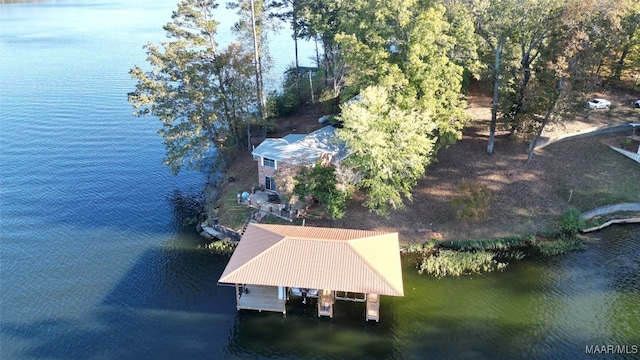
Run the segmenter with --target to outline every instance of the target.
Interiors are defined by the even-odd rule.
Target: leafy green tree
[[[170,40],[157,45],[149,42],[145,47],[152,70],[146,71],[137,65],[129,72],[137,82],[135,90],[127,95],[135,110],[134,115],[141,116],[149,114],[158,117],[163,126],[159,133],[164,139],[166,154],[163,164],[170,166],[172,173],[177,174],[182,167],[198,168],[202,159],[213,152],[219,155],[227,155],[239,146],[242,126],[248,117],[252,103],[251,89],[247,87],[251,78],[251,55],[235,42],[224,49],[219,49],[215,37],[218,23],[212,18],[217,5],[215,1],[182,0],[178,5],[178,9],[173,12],[172,20],[163,27]]]
[[[461,130],[465,122],[464,103],[460,100],[462,69],[449,56],[455,45],[455,38],[449,35],[449,27],[443,6],[425,7],[419,2],[405,0],[397,2],[377,1],[355,2],[359,10],[351,33],[342,33],[336,36],[349,66],[347,84],[356,92],[360,91],[360,99],[343,106],[341,118],[345,128],[337,133],[345,141],[352,154],[347,162],[360,171],[363,177],[359,185],[366,190],[368,198],[366,205],[372,210],[384,215],[389,209],[404,209],[402,197],[411,198],[411,190],[440,147],[448,145],[461,137]]]
[[[448,35],[454,37],[456,41],[453,49],[450,54],[453,61],[464,68],[468,75],[479,79],[482,69],[482,64],[478,56],[478,42],[474,31],[475,27],[475,17],[470,8],[465,5],[463,1],[459,0],[440,0],[446,9],[445,15],[450,25]]]
[[[295,185],[294,190],[294,194],[302,197],[309,195],[313,196],[318,202],[324,204],[332,219],[338,219],[343,217],[345,213],[346,202],[348,194],[344,191],[338,188],[336,172],[334,166],[323,166],[319,160],[313,168],[303,167],[300,172],[294,179]]]
[[[382,86],[389,90],[390,100],[400,108],[426,115],[430,122],[434,122],[437,130],[433,135],[439,138],[438,145],[448,145],[458,138],[466,116],[461,98],[462,69],[449,56],[456,43],[455,38],[449,35],[449,25],[444,15],[446,9],[441,6],[424,8],[414,1],[405,0],[398,2],[375,1],[363,3],[358,18],[361,22],[353,24],[354,30],[352,34],[341,33],[335,37],[341,46],[350,69],[346,85],[353,88],[355,92],[368,86]]]
[[[350,153],[346,163],[360,173],[362,178],[357,185],[365,190],[368,198],[365,204],[370,210],[384,215],[390,209],[404,209],[402,197],[411,198],[411,192],[419,177],[424,174],[425,168],[433,159],[437,139],[432,135],[436,132],[437,123],[430,121],[428,114],[401,108],[393,103],[389,89],[381,86],[369,86],[360,93],[360,100],[344,107],[341,115],[344,120],[344,128],[339,130],[338,135],[348,146]]]

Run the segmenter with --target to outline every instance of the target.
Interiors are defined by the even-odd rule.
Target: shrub
[[[283,92],[279,92],[273,91],[268,95],[267,102],[267,114],[272,117],[287,117],[292,115],[296,113],[300,105],[295,92],[287,91]]]
[[[620,145],[622,148],[627,149],[631,144],[631,139],[629,138],[625,138],[625,139],[621,141]]]
[[[571,208],[565,212],[559,220],[558,223],[560,229],[561,235],[571,237],[579,234],[580,230],[584,227],[585,223],[584,219],[581,217],[581,213],[575,208]]]
[[[325,205],[330,216],[334,219],[342,218],[345,214],[348,194],[338,188],[335,166],[323,166],[319,159],[313,168],[302,168],[298,175],[294,179],[296,184],[294,187],[294,194],[303,197],[310,195],[319,202]]]
[[[499,262],[494,259],[494,254],[484,251],[472,252],[461,252],[450,250],[442,250],[436,255],[424,257],[418,267],[418,272],[421,274],[425,272],[432,275],[439,277],[450,275],[457,276],[476,273],[489,272],[495,270],[502,270],[508,264]]]
[[[324,74],[322,69],[318,69],[314,72],[310,83],[308,75],[303,75],[296,81],[296,73],[294,65],[290,65],[284,75],[281,91],[273,91],[268,95],[267,104],[267,114],[271,117],[286,117],[294,115],[299,109],[302,104],[314,102],[323,91],[325,87],[324,82]]]
[[[492,196],[490,190],[480,183],[469,180],[463,180],[458,183],[456,188],[454,197],[452,201],[452,206],[457,209],[456,218],[463,221],[471,221],[476,222],[487,218],[487,213],[490,208],[490,203]]]
[[[407,251],[410,252],[418,252],[422,251],[423,248],[422,244],[411,244],[407,247]]]

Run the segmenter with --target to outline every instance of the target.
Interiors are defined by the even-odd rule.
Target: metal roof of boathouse
[[[403,282],[397,233],[346,229],[257,224],[251,223],[248,227],[220,278],[218,283],[237,284],[247,284],[322,289],[361,293],[369,293],[394,296],[403,296]]]

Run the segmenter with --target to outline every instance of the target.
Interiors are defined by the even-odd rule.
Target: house
[[[404,296],[401,263],[397,233],[344,229],[262,224],[252,223],[247,229],[217,283],[236,286],[237,309],[281,312],[286,315],[286,303],[290,295],[301,295],[304,302],[309,298],[317,298],[318,316],[333,317],[334,305],[338,300],[366,302],[365,320],[379,320],[380,295],[395,296]]]
[[[283,168],[313,165],[319,158],[328,163],[336,164],[342,161],[348,154],[344,143],[339,142],[335,135],[335,127],[327,126],[308,134],[290,134],[280,138],[267,138],[251,152],[258,164],[258,178],[259,186],[267,190],[277,191],[275,179],[276,173]]]

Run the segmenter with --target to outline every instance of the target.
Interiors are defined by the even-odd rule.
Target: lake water
[[[147,0],[133,1],[63,1],[0,5],[0,359],[50,358],[54,359],[277,358],[574,358],[586,357],[585,346],[601,345],[640,346],[640,227],[616,227],[598,235],[585,251],[546,261],[522,261],[499,273],[472,277],[436,279],[416,274],[414,258],[404,257],[405,298],[382,298],[380,324],[364,323],[361,304],[338,303],[334,319],[318,319],[313,308],[292,303],[288,315],[236,311],[233,289],[215,285],[228,259],[197,248],[202,242],[181,219],[192,210],[179,200],[197,197],[204,181],[202,174],[185,172],[174,178],[160,163],[165,149],[156,133],[160,123],[150,118],[135,119],[125,96],[135,86],[127,72],[133,65],[145,65],[144,44],[165,39],[161,26],[169,21],[175,2]],[[276,73],[293,61],[290,38],[284,33],[272,45]],[[230,14],[221,10],[221,42],[229,39]],[[639,354],[620,354],[621,358],[637,358]],[[304,53],[313,55],[313,47],[308,44]]]

